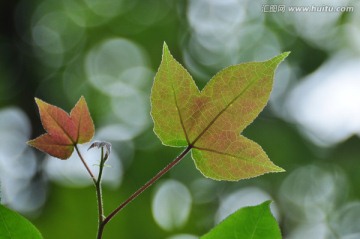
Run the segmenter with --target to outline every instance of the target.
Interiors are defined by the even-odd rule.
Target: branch
[[[102,233],[105,226],[114,216],[131,202],[152,185],[160,178],[178,163],[182,160],[191,149],[193,145],[189,145],[181,154],[170,163],[163,169],[159,172],[145,184],[135,192],[127,199],[108,215],[103,221],[99,228],[98,235],[98,239],[101,238]]]

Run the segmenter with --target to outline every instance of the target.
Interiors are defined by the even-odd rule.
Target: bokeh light
[[[141,49],[134,43],[128,40],[119,38],[120,39],[109,39],[102,43],[97,47],[93,48],[88,54],[86,58],[86,64],[85,66],[87,74],[87,79],[89,79],[93,86],[100,90],[105,94],[116,96],[131,95],[135,93],[136,89],[140,89],[146,85],[146,81],[144,81],[144,77],[148,76],[145,69],[138,67],[147,67],[146,57]]]
[[[181,234],[179,235],[175,235],[168,238],[166,239],[196,239],[199,237],[197,236],[196,236],[188,234]]]
[[[331,59],[315,72],[304,79],[298,84],[294,88],[289,95],[287,108],[291,116],[304,130],[303,132],[314,142],[324,146],[332,145],[340,142],[360,132],[360,113],[358,106],[360,103],[360,84],[358,80],[360,59],[352,57],[347,54],[342,54]]]
[[[266,192],[258,188],[252,187],[244,188],[233,192],[228,195],[224,196],[220,201],[220,205],[216,217],[216,225],[223,220],[228,216],[236,211],[240,208],[258,205],[267,200],[272,200],[271,196]],[[276,207],[274,203],[271,206],[272,213],[278,218],[278,212]]]
[[[155,221],[164,229],[169,231],[177,229],[182,227],[186,222],[189,216],[191,208],[192,202],[192,198],[190,193],[186,186],[179,182],[175,180],[167,180],[159,185],[154,197],[152,204],[152,209]]]
[[[210,1],[203,0],[199,1],[189,1],[187,16],[191,29],[191,33],[184,46],[184,60],[187,66],[201,79],[208,80],[213,73],[227,66],[239,63],[241,61],[253,60],[254,58],[261,59],[266,59],[280,52],[280,45],[276,36],[268,29],[263,25],[264,15],[260,14],[250,9],[261,9],[261,4],[250,1],[226,0],[228,1],[212,0]],[[267,44],[260,44],[263,38],[266,38]],[[244,5],[248,7],[249,10],[245,10]]]
[[[50,179],[67,186],[78,187],[90,186],[94,183],[88,178],[90,177],[84,166],[76,153],[73,153],[71,157],[65,161],[62,161],[56,158],[52,157],[48,157],[46,164],[45,169]],[[122,164],[120,160],[116,154],[116,152],[112,152],[110,157],[106,162],[102,179],[103,184],[110,187],[115,188],[119,186],[121,182],[123,174]],[[79,150],[86,161],[87,164],[94,175],[98,175],[100,162],[99,160],[100,150],[92,149],[88,150],[89,144],[78,145]]]
[[[26,142],[30,135],[30,124],[28,119],[24,112],[17,108],[10,107],[0,110],[0,169],[1,203],[5,204],[16,210],[29,214],[38,210],[44,204],[46,196],[46,189],[44,180],[41,175],[37,175],[37,159],[33,151],[27,147]]]

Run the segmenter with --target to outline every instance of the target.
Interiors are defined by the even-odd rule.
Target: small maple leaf
[[[35,100],[38,106],[42,124],[47,133],[44,134],[35,139],[29,141],[26,143],[52,156],[62,159],[68,159],[71,155],[74,149],[75,145],[85,143],[90,141],[94,135],[95,130],[93,122],[91,117],[84,97],[82,96],[71,111],[70,115],[60,108],[45,102],[39,99],[35,98]]]

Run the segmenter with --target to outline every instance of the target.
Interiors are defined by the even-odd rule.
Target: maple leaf
[[[234,181],[257,176],[270,172],[280,172],[284,170],[271,162],[261,146],[240,134],[258,115],[267,104],[272,88],[275,69],[282,60],[288,56],[289,52],[283,53],[265,62],[254,62],[235,65],[224,69],[214,76],[201,92],[199,91],[191,76],[182,65],[175,60],[169,51],[167,45],[164,43],[162,60],[154,81],[151,94],[151,113],[154,123],[154,131],[163,144],[171,146],[187,146],[191,148],[196,167],[206,176],[218,180],[227,180]]]
[[[39,99],[35,98],[39,111],[42,124],[47,133],[44,134],[35,139],[29,141],[26,143],[52,156],[62,159],[66,159],[70,157],[74,149],[75,145],[85,143],[90,141],[94,135],[95,130],[93,122],[91,117],[84,97],[82,96],[71,111],[70,115],[60,108],[45,102]]]

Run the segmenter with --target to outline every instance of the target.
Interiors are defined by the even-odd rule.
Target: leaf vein
[[[3,224],[6,229],[6,231],[7,231],[9,236],[10,236],[11,239],[12,237],[12,236],[11,232],[8,227],[8,224],[7,224],[5,219],[2,213],[0,213],[0,216],[3,222],[2,224],[2,226]]]
[[[263,167],[265,166],[255,161],[250,160],[246,158],[231,154],[224,152],[219,151],[207,148],[197,147],[198,146],[193,146],[194,149],[203,150],[201,151],[206,151],[218,154],[223,155],[230,157],[239,159],[244,161],[251,162],[251,163],[259,166]]]
[[[246,92],[257,80],[257,78],[256,78],[252,80],[251,81],[251,82],[231,101],[227,104],[225,108],[218,113],[214,118],[195,139],[191,144],[191,145],[195,145],[195,144],[206,132],[216,121],[230,106]]]
[[[62,125],[58,123],[56,119],[50,114],[48,113],[49,115],[53,120],[56,124],[64,133],[70,140],[72,143],[72,144],[76,144],[68,133],[64,128],[63,126],[62,128]],[[51,135],[51,134],[49,131],[48,133]]]
[[[253,232],[252,233],[251,238],[255,238],[254,237],[256,231],[261,218],[265,212],[266,209],[263,209],[260,213],[256,221]]]
[[[179,116],[181,126],[183,130],[187,143],[190,145],[189,139],[185,128],[181,112],[179,108],[178,101],[177,102],[176,92],[174,86],[174,82],[173,80],[169,80],[171,81],[171,86],[174,99],[176,108]],[[168,75],[172,73],[170,72],[169,71],[169,63],[170,62],[166,61],[167,71],[166,70],[168,79],[173,79]],[[175,72],[174,75],[176,75]]]

